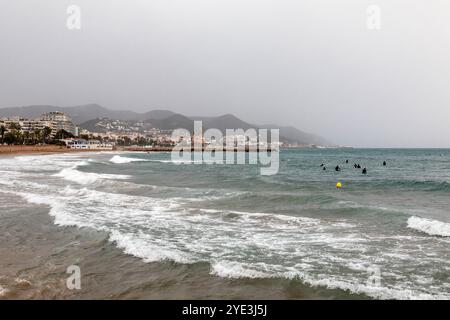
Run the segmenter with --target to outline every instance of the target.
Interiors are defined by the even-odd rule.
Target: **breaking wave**
[[[103,179],[112,180],[116,180],[128,179],[131,177],[127,175],[105,174],[101,174],[88,172],[84,172],[77,170],[78,167],[87,165],[90,163],[83,161],[78,163],[74,166],[69,168],[64,168],[59,172],[53,175],[53,176],[62,178],[68,181],[75,182],[82,185],[91,184]]]
[[[116,164],[124,164],[134,162],[148,161],[149,160],[136,158],[125,157],[118,155],[114,155],[109,161]]]
[[[79,167],[91,164],[78,158],[66,158],[42,158],[42,162],[35,166],[53,167],[54,176],[65,180],[41,178],[35,182],[26,180],[27,176],[10,174],[7,183],[0,182],[8,190],[13,190],[31,203],[50,206],[50,215],[55,217],[55,224],[65,226],[88,227],[108,234],[110,241],[126,253],[138,257],[146,262],[169,260],[185,264],[207,262],[210,266],[210,275],[234,279],[245,278],[276,278],[297,279],[309,285],[344,290],[354,293],[363,293],[375,298],[398,299],[417,299],[450,298],[450,294],[445,284],[437,283],[427,287],[423,286],[418,279],[432,279],[436,271],[436,256],[429,255],[429,251],[438,252],[437,246],[448,247],[448,239],[438,238],[429,243],[430,237],[393,232],[389,233],[373,225],[373,217],[365,214],[363,219],[345,214],[311,215],[305,210],[319,208],[326,213],[351,210],[367,214],[366,206],[347,199],[340,199],[332,195],[326,197],[309,195],[300,201],[295,199],[300,195],[282,193],[269,195],[266,204],[280,203],[291,206],[281,211],[275,206],[256,206],[266,195],[260,192],[259,198],[253,198],[254,191],[250,193],[231,188],[218,191],[207,186],[212,193],[196,188],[163,187],[144,185],[148,190],[143,194],[126,190],[126,181],[86,186],[104,180],[127,179],[131,176],[86,172]],[[450,236],[450,224],[413,216],[408,219],[408,227],[431,235]],[[382,284],[378,286],[369,284],[367,270],[374,265],[379,265],[383,277]],[[102,163],[125,163],[147,160],[108,155]],[[227,206],[225,210],[215,202],[225,197],[242,206]],[[405,272],[404,266],[413,266],[421,261],[421,268],[410,272]],[[391,208],[369,207],[370,211],[394,212]],[[441,269],[449,267],[447,261],[439,261]],[[401,230],[405,231],[405,218],[401,216]],[[64,180],[75,182],[83,186],[67,183],[63,185]],[[11,162],[8,168],[18,166]],[[404,243],[415,244],[406,248]]]
[[[417,230],[427,234],[432,235],[446,237],[450,237],[450,223],[441,222],[441,221],[423,218],[413,216],[408,219],[407,224],[409,228]]]

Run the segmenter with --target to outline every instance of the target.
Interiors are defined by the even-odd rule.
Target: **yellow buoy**
[[[339,189],[342,188],[342,183],[341,182],[337,182],[336,187],[337,188]]]

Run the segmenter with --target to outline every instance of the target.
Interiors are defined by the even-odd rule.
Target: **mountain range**
[[[225,129],[234,129],[241,128],[245,130],[252,128],[276,128],[280,129],[280,140],[285,142],[303,144],[307,145],[312,144],[324,146],[334,146],[334,144],[319,136],[314,134],[304,132],[294,127],[286,126],[280,126],[272,124],[268,125],[261,125],[251,124],[242,120],[231,114],[227,114],[215,117],[210,117],[194,116],[190,117],[167,110],[154,110],[143,113],[121,110],[111,110],[96,104],[89,104],[79,106],[63,107],[48,105],[36,105],[20,107],[0,108],[0,117],[13,117],[36,118],[45,113],[55,111],[62,111],[69,115],[75,123],[81,127],[94,132],[96,124],[100,119],[105,118],[116,120],[133,121],[139,121],[147,123],[153,127],[163,130],[170,130],[181,128],[192,130],[193,126],[193,120],[201,120],[203,125],[203,129],[216,128],[225,133]]]

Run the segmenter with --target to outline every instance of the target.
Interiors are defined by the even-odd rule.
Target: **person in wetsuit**
[[[367,174],[367,170],[365,167],[362,171],[362,174]]]
[[[340,171],[341,170],[339,166],[338,165],[335,167],[335,171]]]
[[[383,161],[383,166],[386,166],[386,161]]]

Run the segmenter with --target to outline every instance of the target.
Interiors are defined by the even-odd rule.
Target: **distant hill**
[[[280,137],[283,137],[293,143],[297,142],[301,144],[312,144],[324,146],[334,146],[333,143],[320,136],[304,132],[294,127],[288,126],[282,127],[275,125],[264,125],[260,128],[265,128],[269,129],[274,128],[278,128],[280,131]]]
[[[102,120],[106,118],[97,118],[95,119],[89,120],[81,124],[80,123],[80,127],[87,130],[91,132],[96,132],[103,133],[107,131],[102,127],[98,125]]]
[[[173,112],[165,110],[155,110],[145,113],[139,113],[131,111],[117,110],[111,110],[103,107],[97,104],[89,104],[85,105],[69,107],[61,107],[49,105],[36,105],[21,107],[4,108],[0,109],[0,117],[8,117],[17,116],[31,118],[39,117],[43,113],[55,111],[61,111],[68,114],[77,125],[93,119],[101,118],[105,118],[121,120],[143,120],[152,118],[153,119],[162,119],[174,114]]]
[[[250,128],[255,128],[255,126],[248,123],[242,120],[231,114],[227,114],[216,117],[212,117],[199,119],[192,118],[195,120],[202,120],[203,128],[205,129],[212,128],[216,128],[220,130],[224,133],[226,129],[235,129],[240,128],[246,130]]]
[[[162,130],[172,130],[180,128],[186,129],[192,132],[194,127],[194,122],[189,118],[183,115],[179,114],[174,114],[164,119],[149,119],[145,121],[155,128],[158,128]]]
[[[16,116],[20,117],[33,118],[39,117],[41,114],[53,111],[56,111],[62,109],[55,106],[45,105],[34,105],[32,106],[20,107],[16,107],[4,108],[0,109],[0,117],[11,117]]]
[[[156,120],[161,119],[165,119],[171,116],[176,115],[174,112],[167,110],[152,110],[141,115],[141,120],[156,119]]]
[[[332,146],[334,144],[321,137],[316,135],[304,132],[296,128],[288,126],[283,127],[275,125],[258,125],[250,124],[242,120],[231,114],[226,114],[218,117],[191,117],[191,119],[198,120],[203,120],[203,128],[216,128],[225,133],[225,129],[236,128],[241,128],[245,130],[252,128],[279,129],[280,140],[287,142],[309,145],[307,144],[313,144],[325,146]]]
[[[95,132],[101,132],[105,131],[104,127],[98,125],[101,119],[107,119],[127,121],[131,123],[139,121],[145,123],[145,126],[149,126],[165,130],[171,130],[179,128],[184,128],[193,131],[193,120],[203,120],[203,129],[216,128],[225,133],[225,129],[234,129],[241,128],[245,130],[252,128],[280,128],[280,140],[291,143],[297,143],[306,145],[311,144],[326,146],[334,146],[334,144],[319,136],[304,132],[296,128],[287,126],[283,127],[275,125],[265,125],[261,126],[248,123],[231,114],[227,114],[216,117],[189,117],[166,110],[154,110],[144,113],[138,113],[133,111],[117,110],[111,110],[97,104],[89,104],[85,105],[68,107],[61,107],[49,105],[35,105],[22,107],[0,108],[0,117],[9,117],[16,116],[30,118],[37,118],[43,113],[54,111],[61,111],[67,113],[72,119],[77,124],[82,128]]]

